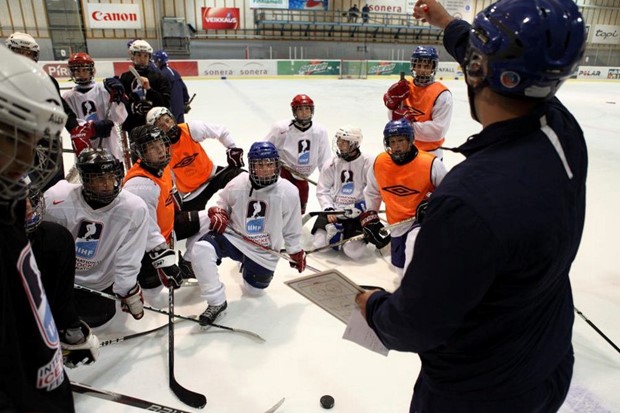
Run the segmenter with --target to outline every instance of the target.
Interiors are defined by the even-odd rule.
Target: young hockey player
[[[128,95],[128,100],[126,104],[128,115],[122,129],[128,133],[136,126],[145,125],[147,112],[154,107],[169,107],[170,99],[171,87],[167,79],[163,76],[159,70],[150,67],[153,50],[150,44],[143,40],[135,40],[130,45],[129,50],[134,67],[140,76],[139,80],[129,71],[122,74],[120,79]]]
[[[44,219],[64,225],[73,235],[76,246],[76,283],[89,288],[118,295],[121,299],[123,311],[128,312],[136,319],[143,318],[143,301],[141,288],[137,281],[141,260],[145,252],[148,233],[148,210],[143,200],[128,191],[120,191],[123,175],[123,166],[110,152],[102,148],[86,149],[78,156],[76,165],[82,184],[71,184],[66,181],[61,181],[44,193],[47,209]],[[79,316],[90,325],[96,327],[108,322],[115,315],[115,302],[80,290],[76,290],[76,304]]]
[[[64,227],[55,223],[42,220],[45,212],[45,202],[42,193],[35,187],[29,184],[26,206],[25,229],[31,244],[33,253],[40,271],[42,283],[46,293],[61,339],[61,347],[63,351],[63,358],[65,366],[73,368],[83,364],[92,364],[99,357],[99,340],[91,331],[90,327],[80,319],[75,307],[74,291],[75,273],[75,244],[71,233]]]
[[[188,112],[190,108],[188,105],[190,98],[187,87],[180,74],[174,69],[168,65],[169,57],[167,53],[163,50],[160,50],[153,53],[154,62],[157,66],[163,75],[167,79],[171,86],[170,109],[171,113],[173,114],[177,123],[185,123],[184,114]]]
[[[9,49],[15,53],[25,56],[35,62],[39,62],[40,46],[30,34],[19,32],[15,32],[6,39],[5,44]],[[70,134],[79,124],[77,120],[76,115],[64,99],[61,98],[60,88],[56,79],[50,75],[49,78],[53,82],[64,111],[67,116],[67,119],[64,126]],[[48,182],[43,190],[47,189],[60,180],[64,179],[64,167],[62,157],[60,161],[60,166],[56,171],[54,178]]]
[[[280,168],[280,157],[274,145],[268,142],[256,142],[251,147],[248,154],[249,173],[240,174],[226,185],[219,195],[217,206],[209,208],[210,231],[202,236],[193,246],[190,254],[197,280],[200,284],[201,296],[206,299],[208,306],[200,316],[200,324],[207,325],[213,323],[227,307],[224,284],[220,281],[217,266],[225,256],[242,263],[243,283],[245,291],[250,295],[261,295],[270,284],[279,258],[252,243],[280,252],[281,248],[285,247],[299,272],[304,270],[306,263],[305,253],[300,244],[302,226],[299,202],[295,187],[287,181],[278,179]],[[225,231],[229,225],[252,241],[242,239]]]
[[[142,125],[133,129],[130,134],[131,153],[138,160],[128,171],[123,184],[124,189],[140,197],[145,202],[149,212],[148,221],[149,233],[146,245],[146,252],[142,260],[138,281],[144,290],[156,288],[163,284],[166,288],[171,285],[175,288],[180,288],[183,278],[176,262],[176,255],[173,249],[174,243],[175,204],[174,197],[175,190],[171,171],[168,165],[171,159],[169,139],[163,131],[151,125]]]
[[[313,246],[316,248],[361,234],[362,230],[358,215],[365,210],[365,205],[363,192],[367,181],[367,174],[372,165],[373,160],[369,155],[361,153],[360,146],[363,136],[360,128],[349,125],[346,125],[338,129],[335,135],[333,145],[337,155],[323,168],[320,174],[316,191],[319,203],[324,212],[345,210],[345,214],[331,214],[319,215],[312,230],[313,236]],[[351,258],[358,259],[364,255],[366,248],[366,241],[351,241],[341,246],[344,253]]]
[[[413,77],[413,83],[403,79],[391,86],[384,96],[384,103],[391,113],[390,119],[395,120],[406,118],[414,127],[415,144],[418,149],[432,153],[443,161],[443,150],[440,148],[444,142],[451,121],[453,106],[452,94],[447,87],[440,82],[435,81],[435,76],[438,66],[439,56],[435,47],[425,46],[417,46],[411,57],[411,70]]]
[[[313,121],[315,105],[312,99],[304,94],[298,94],[292,99],[291,106],[294,119],[280,121],[274,124],[264,140],[274,144],[282,158],[282,165],[281,176],[291,182],[298,188],[302,215],[305,212],[309,194],[309,187],[307,179],[317,168],[321,171],[325,163],[329,161],[332,155],[330,149],[330,141],[325,127]]]
[[[229,181],[242,172],[243,162],[243,149],[236,147],[228,129],[223,126],[192,119],[186,123],[178,124],[170,111],[163,107],[154,107],[147,115],[147,124],[155,126],[164,131],[170,139],[172,159],[170,163],[175,179],[176,186],[183,199],[182,211],[203,210],[207,202],[216,192],[224,187]],[[214,164],[200,143],[207,139],[216,139],[227,148],[226,152],[228,165],[226,168]]]
[[[42,187],[55,175],[62,154],[61,131],[67,119],[56,90],[48,75],[41,71],[34,62],[0,47],[0,317],[0,367],[4,373],[0,375],[0,412],[75,412],[69,380],[64,371],[60,342],[64,339],[57,330],[37,264],[25,231],[25,216],[27,184],[22,177],[30,173],[33,184]],[[34,162],[35,150],[39,158]]]
[[[573,371],[574,355],[571,341],[575,311],[569,274],[580,244],[586,213],[587,148],[583,133],[572,113],[554,95],[575,72],[586,50],[586,29],[578,6],[573,0],[499,0],[478,13],[472,25],[454,17],[436,0],[418,0],[414,5],[414,16],[444,30],[444,45],[465,71],[472,117],[483,125],[480,133],[468,137],[458,150],[467,158],[452,169],[432,196],[415,245],[415,255],[399,289],[392,293],[374,291],[361,294],[357,300],[369,324],[387,348],[419,354],[421,364],[409,412],[444,412],[509,413],[570,411],[561,407],[567,395]]]
[[[64,93],[63,97],[77,116],[81,124],[72,134],[72,143],[77,155],[87,146],[107,148],[117,159],[124,159],[124,150],[119,129],[114,127],[114,124],[122,124],[128,115],[124,102],[127,98],[122,84],[117,78],[107,78],[101,83],[96,83],[94,77],[96,72],[95,63],[87,53],[73,53],[68,60],[68,66],[72,81],[77,84],[74,88]]]
[[[437,160],[436,156],[426,152],[418,150],[414,143],[414,133],[412,125],[405,119],[387,122],[383,132],[385,151],[377,156],[371,169],[369,169],[366,188],[364,192],[367,209],[360,217],[361,223],[368,240],[378,248],[384,247],[390,240],[390,236],[385,237],[380,233],[383,227],[377,214],[382,201],[385,203],[386,214],[388,223],[393,224],[415,216],[420,205],[425,203],[430,195],[441,182],[448,171],[442,162]],[[404,225],[391,230],[391,262],[399,271],[401,276],[405,262],[405,244],[412,225]],[[408,243],[414,243],[411,238]]]

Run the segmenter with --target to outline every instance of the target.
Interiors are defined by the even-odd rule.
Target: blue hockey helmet
[[[250,179],[255,187],[262,188],[270,185],[276,182],[279,176],[281,167],[280,158],[277,148],[270,142],[256,142],[252,144],[248,153],[248,160]],[[273,163],[273,170],[263,170],[261,167],[272,165]]]
[[[161,65],[168,64],[169,58],[168,53],[163,50],[159,50],[153,53],[153,59],[155,63],[159,66]]]
[[[585,49],[585,29],[583,19],[575,2],[568,0],[501,0],[478,13],[474,20],[469,39],[469,48],[465,56],[464,69],[468,83],[475,89],[487,85],[495,92],[507,95],[541,98],[547,98],[553,96],[566,79],[574,73]]]
[[[415,49],[411,57],[411,71],[414,78],[414,83],[419,86],[423,86],[432,83],[438,67],[439,55],[436,48],[428,46],[417,46]],[[430,63],[430,68],[424,69],[417,65],[424,64],[425,66]]]
[[[413,143],[414,139],[414,131],[412,126],[409,121],[402,117],[401,119],[389,121],[384,127],[383,136],[384,146],[385,150],[390,156],[394,162],[400,165],[407,163],[417,156],[417,149]],[[407,151],[400,151],[396,152],[392,150],[389,139],[393,137],[406,137],[410,144]]]

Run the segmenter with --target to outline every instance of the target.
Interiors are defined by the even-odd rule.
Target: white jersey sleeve
[[[453,107],[453,100],[451,92],[449,90],[445,90],[438,96],[432,109],[432,119],[424,122],[413,122],[414,134],[416,140],[431,142],[435,142],[445,137],[451,122]]]
[[[443,180],[447,173],[447,169],[443,162],[436,158],[432,162],[431,177],[431,181],[433,185],[434,185],[436,189]]]
[[[368,170],[367,177],[367,183],[366,187],[364,191],[364,197],[367,209],[368,210],[373,210],[378,211],[381,205],[382,199],[380,191],[376,177],[374,171],[374,160],[373,160]]]
[[[141,198],[146,204],[148,211],[148,233],[146,247],[146,251],[151,251],[158,246],[167,242],[161,232],[157,219],[157,206],[159,202],[160,188],[153,180],[143,176],[137,176],[130,179],[124,184],[123,188]]]
[[[125,295],[135,286],[142,259],[145,252],[148,230],[148,212],[145,203],[138,197],[127,191],[121,191],[115,200],[107,206],[94,210],[86,203],[81,192],[81,185],[68,183],[64,179],[45,192],[47,209],[44,219],[61,224],[71,232],[75,240],[76,266],[75,282],[100,291],[114,284],[113,291],[120,295]]]
[[[235,147],[235,143],[228,128],[222,125],[196,120],[189,120],[187,123],[190,134],[193,140],[197,142],[202,142],[207,139],[217,139],[221,144],[227,148]]]
[[[229,182],[224,189],[220,191],[217,205],[230,213],[230,225],[250,239],[257,243],[273,250],[278,251],[284,247],[290,252],[294,253],[301,250],[301,210],[298,194],[296,187],[286,180],[280,179],[275,183],[265,188],[259,189],[252,189],[248,173],[242,173]],[[225,234],[226,238],[248,258],[269,270],[275,270],[279,258],[245,240],[240,239],[233,235]]]

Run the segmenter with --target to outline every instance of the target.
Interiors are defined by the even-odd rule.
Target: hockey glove
[[[343,210],[345,210],[344,217],[348,219],[353,219],[359,217],[361,213],[365,211],[366,209],[365,201],[361,200],[363,201],[359,201],[354,204],[348,206]]]
[[[129,313],[133,316],[133,318],[137,320],[141,319],[144,315],[143,303],[144,303],[143,293],[141,288],[139,284],[136,284],[128,293],[126,296],[121,296],[121,311]]]
[[[63,355],[63,364],[69,368],[74,368],[84,364],[92,364],[98,359],[99,353],[99,339],[92,333],[90,328],[85,322],[80,320],[80,326],[60,331],[60,343]]]
[[[416,121],[416,113],[413,108],[412,108],[408,106],[402,108],[394,110],[392,113],[392,120],[398,120],[404,118],[410,122],[411,123],[417,122]]]
[[[290,262],[290,266],[293,268],[297,268],[298,272],[300,273],[304,271],[306,267],[306,254],[304,250],[302,250],[298,252],[290,255],[292,262]]]
[[[118,103],[127,101],[127,97],[125,93],[125,89],[123,85],[118,78],[113,77],[104,79],[104,87],[106,91],[110,94],[110,102]]]
[[[75,152],[76,156],[80,154],[84,149],[91,147],[91,139],[96,138],[96,132],[94,127],[93,122],[87,122],[73,128],[70,133],[71,141],[72,146]]]
[[[95,131],[95,136],[98,138],[105,138],[109,137],[114,124],[111,120],[105,119],[103,120],[98,120],[93,122],[93,126]]]
[[[416,221],[421,224],[424,219],[428,206],[429,201],[427,200],[429,199],[425,199],[417,206],[416,211]]]
[[[180,269],[176,263],[176,253],[171,249],[162,249],[149,252],[149,257],[151,258],[153,267],[156,269],[161,282],[167,289],[171,286],[175,289],[180,288],[183,282],[183,277]]]
[[[240,168],[244,166],[243,153],[243,149],[234,147],[232,148],[228,148],[226,152],[228,165],[232,167]]]
[[[211,207],[208,211],[208,215],[210,222],[209,229],[221,235],[225,232],[227,226],[229,221],[229,215],[227,211],[221,208],[217,207]]]
[[[399,107],[403,100],[407,98],[410,92],[409,86],[409,82],[404,79],[392,85],[384,95],[383,99],[385,105],[388,109],[395,110]]]
[[[388,245],[391,240],[391,237],[389,233],[384,235],[385,230],[383,230],[384,227],[380,220],[376,211],[370,210],[363,212],[360,216],[360,223],[367,241],[375,245],[378,250]]]
[[[131,108],[131,112],[135,115],[139,115],[146,116],[146,115],[153,106],[152,102],[151,102],[147,100],[139,100],[141,101],[136,101],[132,102],[130,108]]]

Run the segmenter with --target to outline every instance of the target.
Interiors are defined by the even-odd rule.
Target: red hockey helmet
[[[89,84],[94,78],[95,71],[93,59],[86,53],[79,52],[73,54],[69,57],[68,64],[69,70],[71,74],[71,78],[76,84],[81,85]],[[83,68],[88,69],[90,75],[86,77],[76,77],[75,71]]]
[[[314,113],[314,103],[312,99],[308,95],[302,94],[297,94],[293,99],[291,103],[292,112],[294,117],[297,122],[303,125],[309,124],[311,120]],[[311,113],[310,117],[306,119],[299,119],[296,112],[298,108],[303,106],[310,107]]]

